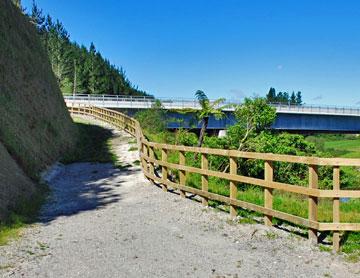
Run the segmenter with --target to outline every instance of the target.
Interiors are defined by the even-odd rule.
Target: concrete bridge
[[[278,130],[302,132],[327,132],[350,133],[360,133],[360,107],[348,107],[307,105],[270,104],[276,108],[277,114],[276,122],[272,126],[272,128]],[[99,107],[103,107],[122,110],[127,110],[127,113],[132,114],[139,110],[151,108],[155,101],[153,97],[147,97],[100,95],[77,95],[73,96],[65,96],[64,98],[68,106],[86,105],[93,105]],[[185,128],[200,128],[200,125],[194,121],[194,115],[177,113],[175,110],[180,110],[189,109],[196,110],[200,109],[200,105],[196,99],[175,98],[158,98],[161,102],[164,108],[170,110],[169,115],[174,121],[169,122],[169,128],[177,128],[181,126]],[[209,123],[209,129],[218,130],[225,129],[236,122],[233,112],[234,108],[230,107],[223,110],[227,116],[219,121],[211,117]],[[224,104],[240,104],[241,102],[234,100],[230,100]]]

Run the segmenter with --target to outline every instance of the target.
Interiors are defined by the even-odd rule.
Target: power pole
[[[77,74],[76,70],[77,72],[76,65],[76,61],[74,58],[74,74],[73,89],[73,96],[75,96],[77,87]]]

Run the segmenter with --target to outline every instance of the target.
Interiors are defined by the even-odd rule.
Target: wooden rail
[[[360,166],[360,159],[328,158],[309,157],[263,153],[241,152],[242,151],[181,146],[149,142],[143,135],[139,122],[123,113],[103,108],[80,106],[75,107],[69,107],[70,113],[89,115],[106,122],[126,131],[137,139],[142,168],[145,176],[152,181],[159,183],[165,192],[170,187],[179,191],[183,198],[187,192],[201,196],[203,205],[208,205],[208,200],[214,200],[230,205],[230,217],[236,217],[238,208],[246,209],[264,214],[264,221],[266,225],[271,226],[273,217],[308,228],[309,239],[313,242],[317,243],[320,231],[333,231],[333,249],[338,252],[340,245],[340,231],[360,231],[360,223],[341,223],[340,198],[346,197],[351,198],[360,198],[360,190],[340,190],[340,166]],[[309,173],[309,183],[308,187],[277,182],[273,180],[274,170],[273,165],[275,161],[281,162],[298,163],[308,165]],[[308,219],[273,209],[273,189],[302,195],[308,198]],[[237,183],[250,184],[264,188],[264,207],[237,199]],[[237,158],[246,158],[264,161],[264,179],[254,178],[237,174]],[[333,203],[333,223],[318,222],[318,204],[319,198],[331,198]],[[318,189],[318,166],[324,165],[333,167],[333,190]],[[208,187],[209,176],[229,180],[230,196],[225,196],[209,192]],[[230,168],[229,173],[214,171],[209,169],[208,160],[208,155],[212,155],[228,157]],[[201,174],[201,189],[194,188],[186,185],[186,177],[188,173]],[[185,153],[201,154],[201,168],[186,165]],[[172,163],[167,160],[169,151],[177,151],[179,155],[179,163]],[[169,169],[179,170],[179,183],[169,179]],[[161,177],[155,174],[155,168],[161,168]],[[156,160],[154,152],[161,153],[161,158]]]

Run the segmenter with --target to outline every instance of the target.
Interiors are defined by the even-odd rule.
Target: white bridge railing
[[[157,99],[160,100],[165,109],[200,109],[200,105],[196,99],[182,98],[156,98],[145,96],[108,95],[76,95],[63,96],[68,106],[84,104],[100,107],[113,108],[144,109],[151,108]],[[306,104],[298,105],[274,103],[270,105],[275,107],[278,113],[312,114],[321,115],[331,115],[354,116],[360,116],[360,107],[344,107],[320,105],[312,105]],[[237,100],[228,100],[221,105],[234,104],[240,104],[241,102]],[[223,110],[227,111],[233,111],[234,107],[230,107]]]

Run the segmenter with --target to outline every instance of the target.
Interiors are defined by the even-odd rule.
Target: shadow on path
[[[75,164],[66,165],[56,177],[51,181],[50,185],[51,193],[39,216],[39,221],[45,223],[50,222],[60,216],[70,216],[81,212],[103,208],[106,206],[121,200],[121,196],[117,190],[123,182],[122,177],[134,174],[139,169],[117,169],[110,163],[73,163]]]

